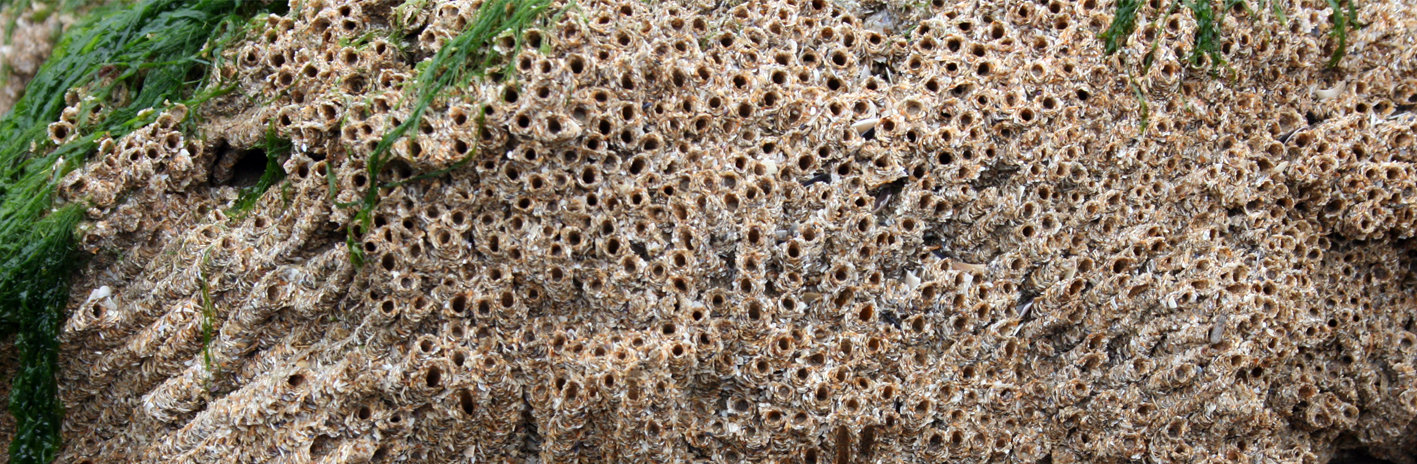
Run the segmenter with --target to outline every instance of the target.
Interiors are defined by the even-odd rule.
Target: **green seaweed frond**
[[[214,334],[214,325],[216,317],[215,308],[210,291],[209,279],[204,268],[200,272],[199,283],[202,300],[201,304],[202,314],[201,332],[202,336],[201,351],[204,369],[207,375],[203,382],[206,390],[211,391],[211,382],[218,374],[214,366],[213,357],[211,353],[211,344]],[[204,265],[207,258],[204,253]]]
[[[1287,16],[1283,8],[1281,4],[1280,6],[1279,0],[1270,0],[1273,14],[1275,15],[1281,26],[1287,26]]]
[[[1138,100],[1141,119],[1140,126],[1138,130],[1138,136],[1144,135],[1149,127],[1149,106],[1144,94],[1139,86],[1136,82],[1131,72],[1128,70],[1127,75],[1128,82],[1133,92],[1134,97]]]
[[[1106,42],[1105,50],[1106,54],[1110,55],[1114,54],[1123,47],[1130,36],[1135,30],[1136,26],[1137,12],[1141,5],[1141,0],[1118,0],[1115,15],[1107,30],[1099,36]]]
[[[1327,64],[1327,68],[1336,68],[1346,54],[1347,42],[1347,37],[1350,30],[1362,27],[1356,21],[1356,0],[1327,0],[1328,4],[1333,11],[1330,17],[1332,25],[1331,35],[1336,42],[1334,49]]]
[[[74,229],[83,216],[83,210],[75,204],[54,211],[30,224],[25,231],[10,231],[25,243],[16,250],[7,250],[0,261],[0,302],[7,330],[16,332],[15,343],[19,353],[19,367],[13,378],[8,409],[14,415],[16,428],[9,449],[11,463],[46,464],[53,460],[62,444],[60,431],[63,419],[63,407],[58,398],[55,371],[58,365],[58,336],[64,321],[63,307],[67,301],[70,275],[76,267],[76,251],[72,245]]]
[[[1191,14],[1196,20],[1196,37],[1191,49],[1191,66],[1200,67],[1209,59],[1211,70],[1217,69],[1226,64],[1225,55],[1220,52],[1220,32],[1219,19],[1216,15],[1215,4],[1208,0],[1186,0],[1185,4],[1187,8],[1191,10]],[[1223,9],[1220,15],[1224,14]]]

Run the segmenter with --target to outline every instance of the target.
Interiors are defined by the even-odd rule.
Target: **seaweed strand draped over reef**
[[[88,146],[26,169],[48,195],[34,215],[71,236],[47,242],[68,253],[73,290],[51,307],[55,345],[65,462],[991,462],[1322,463],[1347,455],[1412,464],[1417,446],[1417,297],[1414,292],[1417,174],[1417,57],[1410,1],[924,1],[775,0],[758,2],[434,0],[305,0],[217,31],[184,49],[196,55],[177,92],[120,119],[110,116],[150,88],[143,66],[100,66],[42,118],[22,161]]]

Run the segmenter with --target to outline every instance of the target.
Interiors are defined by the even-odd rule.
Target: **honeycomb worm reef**
[[[475,21],[483,1],[302,0],[285,14],[262,17],[215,61],[211,84],[235,89],[198,107],[167,106],[153,124],[117,139],[103,139],[89,163],[60,181],[60,200],[88,207],[79,237],[90,258],[76,279],[61,340],[60,396],[66,407],[62,463],[660,462],[885,463],[921,462],[1321,464],[1347,449],[1406,464],[1417,462],[1417,242],[1417,45],[1417,2],[1362,0],[1339,68],[1326,68],[1335,43],[1328,2],[1278,1],[1222,8],[1219,75],[1189,62],[1196,21],[1187,9],[1154,0],[1139,7],[1136,32],[1117,55],[1106,55],[1099,35],[1113,18],[1112,4],[1098,0],[880,2],[613,0],[557,1],[523,32],[492,41],[503,67],[439,95],[373,179],[365,163],[386,133],[410,118],[422,63]],[[268,131],[295,146],[277,161],[287,176],[244,212],[229,207],[265,167]],[[56,143],[77,136],[81,91],[49,129]],[[380,198],[368,227],[353,220],[371,184]],[[352,265],[348,236],[366,264]],[[1149,70],[1136,66],[1156,42]]]

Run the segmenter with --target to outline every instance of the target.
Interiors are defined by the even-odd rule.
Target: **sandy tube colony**
[[[1314,0],[1219,5],[1223,62],[1190,60],[1197,23],[1188,7],[1155,0],[1140,5],[1136,35],[1110,57],[1097,35],[1113,20],[1113,5],[1097,0],[887,2],[602,0],[551,4],[541,20],[492,42],[506,66],[438,96],[374,178],[366,165],[384,135],[409,118],[425,60],[477,20],[483,1],[304,0],[258,21],[246,37],[227,48],[210,77],[235,90],[197,107],[169,106],[152,125],[117,139],[103,139],[88,165],[61,180],[62,200],[90,206],[79,236],[90,259],[77,278],[61,340],[60,395],[66,407],[62,463],[167,462],[675,462],[1324,463],[1347,449],[1406,464],[1417,458],[1417,301],[1414,297],[1417,91],[1417,4],[1404,0],[1362,1],[1339,68],[1325,67],[1334,47],[1330,4]],[[261,177],[269,154],[286,176],[245,212],[232,209],[242,187]],[[49,134],[57,143],[76,136],[83,88]],[[354,219],[371,184],[379,195],[367,228]],[[288,155],[267,150],[268,133],[294,145]]]

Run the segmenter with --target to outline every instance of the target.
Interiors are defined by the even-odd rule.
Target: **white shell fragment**
[[[858,121],[852,124],[851,128],[859,134],[864,134],[868,131],[876,127],[880,122],[880,118],[870,118]]]
[[[1223,339],[1226,327],[1226,322],[1229,316],[1222,314],[1217,316],[1209,333],[1209,344],[1219,344]]]

